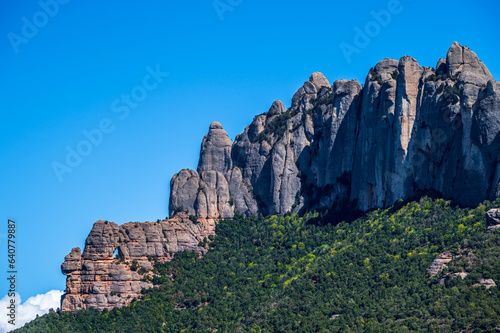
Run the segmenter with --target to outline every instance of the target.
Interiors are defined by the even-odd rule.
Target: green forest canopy
[[[302,217],[297,215],[243,218],[239,215],[233,220],[223,220],[217,226],[217,235],[212,242],[202,244],[210,249],[203,258],[189,252],[177,253],[173,261],[155,266],[157,288],[145,290],[140,298],[127,307],[102,312],[93,309],[69,313],[52,312],[38,318],[15,332],[216,332],[420,332],[447,332],[465,330],[472,332],[494,332],[494,327],[500,327],[500,295],[498,288],[472,287],[483,277],[500,283],[500,231],[487,231],[485,212],[491,208],[500,207],[500,200],[484,203],[473,209],[456,207],[446,200],[423,197],[420,201],[407,203],[398,202],[394,207],[372,211],[350,223],[330,224],[327,215],[309,213]],[[435,277],[428,277],[427,270],[435,257],[445,252],[461,256]],[[464,279],[452,275],[458,272],[469,273]]]

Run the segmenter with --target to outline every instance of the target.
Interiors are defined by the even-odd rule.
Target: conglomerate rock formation
[[[67,289],[62,301],[62,311],[69,311],[93,307],[101,309],[129,304],[144,289],[152,286],[149,280],[153,260],[166,261],[177,251],[188,250],[203,254],[205,249],[197,245],[215,232],[215,219],[233,217],[237,211],[245,216],[279,214],[325,207],[334,211],[346,206],[364,211],[392,205],[396,200],[413,198],[427,192],[433,192],[463,205],[474,205],[500,196],[500,83],[494,80],[486,67],[471,50],[454,42],[444,59],[439,59],[435,68],[421,67],[412,57],[404,56],[400,60],[384,59],[368,72],[364,86],[353,80],[338,80],[332,84],[319,72],[313,73],[292,98],[291,107],[287,110],[281,101],[275,101],[268,111],[255,117],[251,124],[232,142],[219,122],[213,122],[202,142],[198,170],[182,170],[172,178],[169,208],[171,219],[157,222],[117,224],[103,221],[97,221],[87,239],[83,255],[77,247],[67,256],[61,268],[67,279]],[[449,258],[439,258],[430,273],[439,271]],[[489,219],[500,221],[492,211]],[[117,249],[121,259],[112,258]],[[497,228],[498,223],[489,228]]]
[[[444,59],[439,59],[435,69],[421,66],[412,57],[404,56],[400,60],[384,59],[369,71],[364,86],[353,80],[338,80],[332,84],[319,72],[314,73],[293,96],[291,106],[287,111],[281,101],[274,102],[268,112],[258,115],[232,143],[218,122],[213,122],[203,141],[197,170],[182,170],[171,179],[170,215],[186,210],[191,214],[205,218],[232,218],[237,211],[247,216],[259,214],[279,214],[324,207],[331,209],[348,204],[362,211],[391,205],[398,200],[410,199],[424,193],[435,193],[464,205],[474,205],[486,199],[493,199],[500,196],[500,138],[500,85],[492,76],[486,67],[471,50],[454,42]]]
[[[202,219],[193,222],[184,214],[179,214],[172,219],[155,222],[132,222],[121,225],[111,222],[97,220],[85,242],[85,248],[82,255],[80,248],[75,248],[66,256],[61,268],[63,274],[67,275],[66,291],[62,299],[61,310],[66,311],[71,311],[93,307],[99,309],[119,307],[129,304],[133,299],[138,297],[143,288],[149,288],[153,286],[147,277],[151,277],[154,260],[162,262],[170,260],[175,252],[187,250],[197,252],[201,255],[206,252],[205,248],[198,246],[200,242],[215,234],[215,221]],[[116,258],[113,254],[118,251]]]

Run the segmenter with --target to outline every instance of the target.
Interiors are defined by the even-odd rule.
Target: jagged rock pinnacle
[[[330,83],[329,82],[324,75],[320,72],[315,72],[310,76],[309,80],[316,88],[318,90],[322,87],[330,87]]]
[[[424,191],[438,191],[445,197],[467,206],[500,196],[500,160],[499,149],[500,118],[497,111],[500,104],[499,86],[475,53],[455,42],[450,48],[446,58],[438,61],[435,69],[420,66],[414,58],[405,55],[398,60],[387,58],[379,62],[369,72],[363,88],[355,81],[337,80],[332,87],[323,74],[316,72],[295,92],[288,114],[280,101],[275,101],[267,113],[260,114],[232,144],[219,123],[213,123],[203,141],[198,171],[184,171],[174,176],[170,210],[182,206],[197,215],[206,217],[221,216],[231,217],[235,211],[248,215],[294,212],[322,207],[337,207],[339,202],[354,202],[357,209],[364,210],[387,206],[401,199],[406,199]]]
[[[228,171],[232,167],[231,154],[232,141],[230,139],[219,122],[212,122],[209,128],[208,134],[204,136],[201,147],[200,156],[197,170],[199,173],[210,170],[218,171],[224,173]]]
[[[480,61],[476,54],[467,47],[463,46],[454,41],[452,45],[449,49],[447,55],[446,62],[449,74],[453,77],[458,75],[458,80],[463,82],[472,84],[478,86],[486,86],[487,82],[494,79],[493,78],[486,66]]]
[[[269,115],[267,116],[278,115],[283,113],[286,111],[285,107],[281,101],[279,100],[275,100],[277,101],[274,101],[267,114]]]
[[[215,121],[211,123],[209,128],[210,130],[215,129],[223,129],[222,125],[219,122]]]

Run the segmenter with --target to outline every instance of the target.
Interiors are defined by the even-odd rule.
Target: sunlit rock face
[[[186,250],[197,252],[201,255],[206,252],[206,248],[198,246],[200,242],[215,234],[215,220],[198,219],[196,223],[190,220],[186,214],[177,214],[175,218],[154,222],[134,222],[118,225],[112,222],[102,221],[96,222],[86,240],[85,248],[82,254],[80,248],[75,248],[66,256],[61,268],[63,274],[67,275],[66,289],[62,301],[61,307],[62,311],[73,311],[92,307],[98,309],[110,309],[127,305],[133,300],[139,296],[143,288],[149,289],[154,285],[144,277],[151,277],[154,260],[162,262],[169,261],[175,253]],[[117,251],[118,259],[114,256]]]

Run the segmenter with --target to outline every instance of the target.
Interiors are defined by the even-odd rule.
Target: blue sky
[[[288,108],[293,94],[314,71],[321,71],[332,82],[338,79],[356,79],[362,83],[369,69],[385,57],[398,59],[404,55],[413,56],[421,65],[434,66],[455,40],[475,51],[496,79],[500,79],[498,1],[358,1],[251,1],[247,0],[187,1],[60,1],[58,8],[48,7],[52,15],[40,13],[43,9],[37,1],[6,1],[0,3],[0,91],[2,120],[0,124],[0,219],[5,222],[0,229],[0,248],[5,250],[6,220],[11,217],[18,223],[18,286],[23,299],[53,289],[64,290],[65,279],[59,266],[72,247],[81,247],[94,222],[100,219],[118,222],[155,220],[166,217],[170,178],[182,168],[196,168],[201,140],[211,121],[220,121],[232,140],[258,114],[267,111],[274,100],[281,99]],[[54,171],[54,162],[65,164],[68,147],[88,154],[58,177]],[[103,128],[109,131],[94,137],[96,145],[86,146],[84,133]],[[357,29],[371,33],[362,43],[355,40]],[[357,47],[357,52],[345,57],[340,45]],[[129,107],[123,99],[135,93],[137,104]],[[8,288],[3,277],[0,281],[0,299]],[[374,13],[391,13],[377,24]],[[0,261],[1,275],[6,269],[6,259]],[[151,74],[157,72],[157,81]]]

